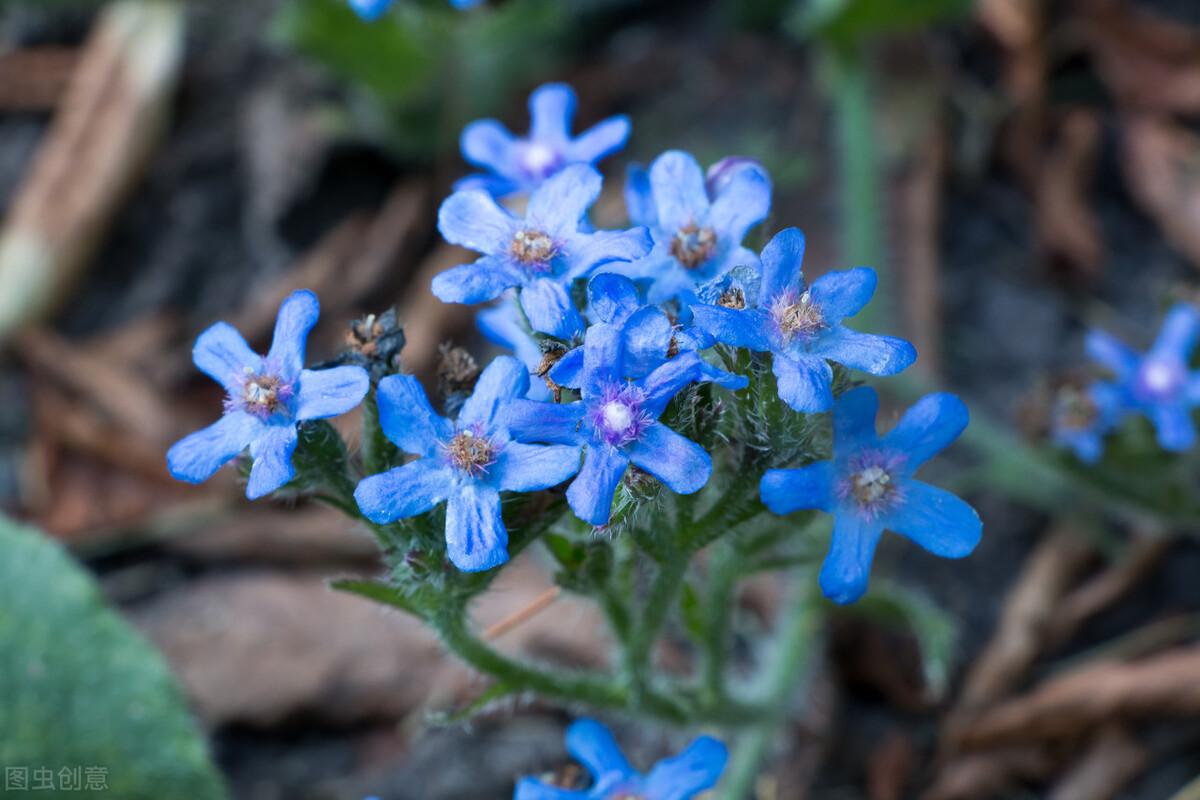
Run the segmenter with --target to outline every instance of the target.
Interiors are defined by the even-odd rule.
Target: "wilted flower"
[[[529,445],[511,440],[508,421],[509,403],[528,392],[529,375],[515,358],[499,356],[485,369],[454,423],[434,412],[420,383],[413,376],[395,375],[383,379],[378,386],[379,421],[385,435],[402,450],[421,458],[360,482],[354,496],[364,516],[380,525],[424,513],[447,501],[445,535],[450,561],[464,571],[483,571],[507,561],[507,533],[501,514],[500,491],[530,492],[561,484],[579,469],[578,447]]]
[[[630,133],[630,122],[625,115],[610,117],[576,137],[572,137],[571,130],[577,102],[573,89],[569,85],[556,83],[540,86],[529,97],[531,128],[527,137],[516,137],[500,122],[490,119],[473,122],[464,129],[460,144],[464,159],[489,172],[468,176],[457,183],[455,189],[478,188],[498,197],[535,189],[547,179],[571,164],[593,165],[624,146]]]
[[[762,251],[761,281],[755,293],[751,288],[731,283],[714,303],[692,305],[694,324],[724,344],[773,353],[772,363],[780,397],[792,408],[801,412],[826,412],[833,403],[831,361],[875,375],[891,375],[904,370],[917,358],[912,344],[897,338],[856,332],[844,326],[842,320],[858,313],[872,297],[877,282],[874,271],[865,267],[828,273],[805,287],[802,270],[805,237],[797,228],[787,228],[776,235]]]
[[[600,193],[602,180],[598,172],[586,165],[573,165],[556,174],[532,194],[524,219],[517,219],[485,192],[475,189],[457,191],[444,202],[439,212],[439,229],[447,240],[485,254],[473,263],[456,266],[438,275],[433,282],[433,293],[444,302],[479,303],[496,298],[509,287],[521,287],[520,304],[534,330],[567,339],[583,330],[583,320],[569,298],[568,287],[573,279],[586,276],[594,267],[614,261],[628,261],[647,253],[651,243],[645,228],[617,231],[593,231],[584,216]]]
[[[340,415],[359,405],[371,385],[366,371],[354,365],[317,370],[303,369],[307,336],[319,317],[319,302],[312,292],[305,290],[291,294],[280,307],[270,350],[265,357],[254,353],[233,327],[221,321],[199,335],[192,354],[195,366],[226,388],[225,414],[218,422],[179,441],[168,451],[167,460],[171,476],[190,483],[201,483],[248,447],[253,460],[246,495],[254,500],[284,486],[296,475],[291,459],[298,442],[297,425],[301,422]]]
[[[588,770],[592,778],[592,785],[589,789],[571,790],[551,786],[533,778],[523,778],[517,785],[513,800],[690,800],[716,784],[724,770],[728,755],[725,746],[718,740],[705,736],[697,738],[678,756],[658,762],[647,775],[642,775],[631,766],[608,730],[598,722],[588,719],[580,719],[567,728],[566,743],[568,752]]]
[[[863,387],[844,393],[833,408],[833,458],[796,469],[769,470],[759,482],[762,501],[776,515],[804,509],[817,509],[834,514],[833,539],[820,575],[820,584],[827,597],[840,604],[852,603],[865,593],[876,545],[885,528],[901,534],[937,556],[960,558],[972,552],[981,537],[982,523],[972,507],[949,492],[915,479],[913,475],[922,464],[958,437],[968,423],[968,410],[958,397],[944,393],[927,395],[909,409],[894,429],[881,439],[874,429],[879,400],[873,388]]]
[[[1051,437],[1058,445],[1071,449],[1082,462],[1090,464],[1097,462],[1103,453],[1103,439],[1116,425],[1126,410],[1126,404],[1121,392],[1114,385],[1103,383],[1082,386],[1069,384],[1060,387],[1055,394],[1053,407],[1051,411]]]

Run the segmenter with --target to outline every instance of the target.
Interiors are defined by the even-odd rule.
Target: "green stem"
[[[809,672],[809,664],[816,651],[810,644],[816,635],[819,613],[806,587],[798,583],[792,587],[792,595],[784,614],[771,662],[766,668],[764,679],[766,687],[765,707],[769,710],[759,723],[743,733],[736,743],[726,775],[718,795],[718,800],[746,800],[751,797],[768,747],[776,739],[778,731],[787,715],[794,690]]]
[[[724,675],[729,648],[735,599],[735,588],[741,565],[734,548],[726,543],[715,547],[711,560],[712,567],[709,577],[710,588],[707,600],[707,628],[701,651],[701,685],[702,699],[705,704],[718,704],[725,698]]]
[[[641,623],[634,628],[625,656],[624,664],[626,675],[639,695],[646,691],[646,676],[651,670],[652,650],[669,613],[678,596],[683,578],[690,559],[690,554],[678,553],[660,563],[656,575],[646,599],[641,615]]]

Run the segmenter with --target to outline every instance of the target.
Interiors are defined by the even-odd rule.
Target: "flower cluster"
[[[1058,393],[1053,411],[1052,438],[1058,445],[1071,449],[1084,463],[1095,463],[1103,454],[1105,436],[1115,430],[1125,418],[1135,415],[1143,416],[1154,425],[1159,446],[1166,451],[1177,452],[1189,450],[1196,443],[1196,429],[1192,417],[1193,409],[1200,405],[1200,372],[1189,367],[1189,359],[1200,334],[1200,312],[1194,306],[1181,303],[1170,309],[1155,342],[1145,354],[1139,353],[1106,332],[1094,330],[1087,335],[1086,346],[1089,357],[1111,377],[1083,387],[1069,386]]]

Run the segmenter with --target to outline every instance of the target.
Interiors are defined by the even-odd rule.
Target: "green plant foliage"
[[[952,660],[958,636],[956,620],[923,595],[885,581],[877,581],[866,597],[853,606],[847,608],[846,613],[856,614],[891,626],[907,629],[916,638],[920,651],[927,688],[934,698],[940,698],[947,688]]]
[[[869,36],[911,30],[961,17],[971,6],[970,0],[810,0],[801,4],[792,26],[796,33],[805,37],[813,37],[840,44],[850,44]]]
[[[0,700],[0,766],[53,769],[57,787],[61,768],[106,768],[107,796],[127,800],[159,800],[166,797],[207,800],[225,797],[225,791],[208,758],[207,748],[184,704],[182,696],[161,656],[107,606],[96,585],[57,544],[0,516]],[[31,777],[29,792],[7,791],[4,797],[76,797],[79,790],[34,791]]]

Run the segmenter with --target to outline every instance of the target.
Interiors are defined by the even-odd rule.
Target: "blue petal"
[[[879,402],[878,396],[873,388],[864,386],[852,389],[842,394],[835,403],[833,414],[833,438],[835,455],[852,454],[865,448],[873,447],[877,442],[876,419],[878,414]],[[891,445],[895,449],[902,449],[900,445]]]
[[[257,371],[263,359],[251,350],[239,332],[226,322],[218,322],[207,329],[197,338],[193,351],[193,361],[200,370],[227,389],[235,386],[247,369]]]
[[[759,488],[761,501],[773,514],[784,515],[800,510],[817,509],[830,512],[834,505],[834,482],[832,462],[821,461],[796,469],[769,469],[760,480]]]
[[[592,525],[601,526],[608,523],[615,491],[629,464],[628,459],[616,449],[603,444],[588,447],[581,470],[569,487],[566,494],[570,506],[578,518]]]
[[[438,229],[447,241],[485,254],[497,254],[506,252],[510,245],[518,223],[509,213],[499,206],[491,195],[479,189],[466,189],[454,193],[443,202],[438,213]]]
[[[718,197],[725,192],[728,188],[741,173],[748,170],[757,172],[770,186],[770,177],[762,163],[754,158],[743,156],[727,156],[709,166],[705,173],[706,185],[710,197]]]
[[[814,281],[810,289],[810,298],[820,308],[826,324],[835,325],[845,318],[856,315],[869,302],[875,291],[877,284],[877,276],[874,270],[866,267],[857,267],[852,269],[830,272]]]
[[[577,473],[580,467],[580,447],[576,445],[531,445],[510,441],[504,447],[491,471],[495,473],[499,488],[508,491],[529,492],[556,486]]]
[[[392,375],[382,379],[377,388],[380,423],[385,435],[404,452],[427,456],[437,453],[441,441],[448,439],[452,434],[452,425],[434,412],[422,387],[415,377],[407,375]]]
[[[966,427],[969,421],[969,413],[965,404],[957,396],[947,393],[935,393],[924,397],[908,409],[894,429],[884,437],[883,444],[890,449],[906,454],[911,471],[953,442]]]
[[[759,309],[734,309],[721,306],[702,304],[691,305],[694,325],[712,336],[718,341],[736,347],[740,347],[761,352],[770,350],[771,346],[767,334],[769,320],[766,312]]]
[[[258,499],[282,487],[291,481],[295,475],[292,456],[298,443],[298,435],[294,424],[288,423],[264,426],[259,435],[250,443],[250,452],[252,464],[246,492],[246,496],[252,500]]]
[[[799,290],[803,278],[802,269],[805,250],[805,237],[798,228],[786,228],[775,235],[764,248],[761,255],[761,270],[762,280],[759,290],[759,304],[765,306],[786,290]]]
[[[858,600],[866,591],[872,562],[876,547],[883,530],[882,522],[867,520],[847,508],[836,511],[830,550],[824,561],[819,580],[823,593],[833,602],[844,605]]]
[[[584,398],[599,397],[606,387],[623,379],[622,332],[615,326],[600,324],[589,327],[585,335],[584,354],[584,362],[581,391]]]
[[[588,770],[594,780],[598,781],[604,777],[613,774],[625,776],[635,774],[608,728],[592,719],[581,718],[571,724],[566,733],[566,745],[568,753]]]
[[[584,347],[576,347],[566,352],[555,364],[549,372],[550,379],[558,385],[574,389],[581,388],[584,362]]]
[[[740,243],[751,228],[764,220],[769,213],[771,202],[771,183],[763,170],[743,169],[733,174],[721,192],[712,203],[709,220],[711,225],[729,242]]]
[[[851,368],[879,376],[893,375],[904,370],[916,360],[918,354],[912,344],[900,338],[861,333],[839,326],[818,339],[811,348],[809,352]]]
[[[516,785],[513,800],[588,800],[589,793],[582,791],[567,790],[546,785],[534,778],[524,777]]]
[[[503,197],[522,190],[523,186],[522,182],[512,178],[497,174],[471,173],[454,182],[453,187],[454,192],[473,191],[481,191],[495,197]]]
[[[569,297],[566,289],[562,284],[543,278],[539,278],[526,285],[520,293],[520,304],[533,330],[566,340],[571,339],[584,329],[584,321]]]
[[[560,83],[549,83],[541,86],[532,93],[529,99],[529,110],[531,117],[530,139],[543,140],[556,143],[563,143],[569,138],[571,125],[576,110],[576,97],[572,88],[568,85]]]
[[[370,378],[365,370],[356,366],[344,366],[320,370],[303,370],[300,374],[296,398],[295,417],[300,421],[331,417],[346,413],[357,406],[363,399],[370,387]]]
[[[724,744],[712,737],[702,736],[693,741],[684,751],[674,758],[663,760],[655,766],[646,780],[645,789],[647,796],[656,800],[688,800],[715,786],[723,773],[728,759],[728,753]]]
[[[445,534],[448,554],[452,563],[461,570],[469,572],[485,571],[508,561],[507,543],[508,539],[502,516],[500,496],[496,489],[476,482],[466,482],[449,495],[447,504]]]
[[[901,505],[883,518],[883,526],[908,538],[934,555],[947,558],[960,558],[970,554],[981,539],[982,523],[978,515],[971,506],[950,492],[923,482],[909,479],[903,482],[901,489]]]
[[[349,0],[350,7],[364,20],[368,22],[373,22],[378,20],[388,11],[394,0]]]
[[[619,325],[641,306],[637,288],[631,280],[621,275],[606,272],[597,275],[590,280],[588,286],[589,309],[592,316],[599,322]]]
[[[624,197],[629,218],[634,225],[643,226],[653,229],[657,226],[658,218],[648,171],[639,164],[630,164],[627,169]]]
[[[494,307],[482,309],[476,316],[476,324],[483,336],[492,342],[513,351],[520,360],[531,370],[537,369],[542,359],[541,350],[536,340],[522,324],[520,318],[521,311],[514,300],[506,299],[501,304]]]
[[[649,230],[639,227],[626,230],[598,231],[573,237],[572,243],[565,255],[568,263],[567,277],[582,277],[594,268],[615,263],[628,262],[644,257],[650,250],[653,244]]]
[[[577,231],[589,208],[599,196],[602,185],[602,176],[592,167],[585,164],[574,164],[566,167],[542,183],[530,196],[526,216],[528,226],[559,239],[572,235]]]
[[[360,481],[354,493],[355,499],[364,516],[375,523],[386,524],[400,519],[425,513],[447,499],[452,489],[453,471],[439,458],[422,458],[380,474],[369,476]]]
[[[648,427],[628,451],[629,458],[635,465],[657,478],[677,494],[691,494],[702,489],[712,475],[712,461],[708,453],[699,445],[660,423],[656,422]]]
[[[1196,442],[1196,432],[1190,411],[1185,405],[1156,405],[1149,408],[1148,413],[1156,428],[1158,442],[1165,451],[1179,452],[1189,450]]]
[[[460,146],[464,159],[472,164],[505,174],[512,170],[514,138],[505,126],[495,120],[486,119],[473,122],[465,127],[460,138]]]
[[[1094,330],[1088,332],[1085,341],[1085,349],[1091,359],[1111,371],[1119,378],[1127,378],[1137,371],[1141,356],[1122,342],[1104,331]]]
[[[674,328],[665,313],[658,306],[645,306],[629,317],[623,327],[625,358],[625,377],[634,378],[643,377],[663,363],[666,359],[674,332]]]
[[[515,439],[526,442],[543,442],[553,444],[579,444],[585,436],[579,431],[585,409],[582,403],[559,404],[522,399],[513,400],[508,412],[508,427],[510,435]]]
[[[483,2],[483,0],[450,0],[451,6],[459,10],[466,10],[480,6]]]
[[[736,391],[746,388],[749,384],[749,377],[725,371],[706,362],[702,362],[700,378],[701,382],[712,383],[729,390]]]
[[[693,156],[681,151],[668,151],[657,158],[650,168],[650,180],[657,210],[659,226],[670,235],[689,224],[706,224],[709,216],[709,202],[705,187],[703,172]]]
[[[272,343],[267,358],[270,365],[278,369],[280,376],[288,380],[297,378],[303,368],[307,337],[319,318],[319,303],[315,294],[307,290],[299,290],[288,296],[282,303],[277,316]]]
[[[696,352],[680,353],[650,373],[641,384],[647,396],[642,408],[656,419],[661,415],[672,398],[687,385],[699,381],[702,371],[702,361]]]
[[[506,258],[494,256],[485,256],[472,263],[459,265],[436,275],[432,282],[432,293],[445,303],[477,304],[496,298],[507,288],[521,285],[526,278],[512,267]]]
[[[508,356],[498,356],[484,369],[475,386],[472,394],[463,404],[458,416],[458,427],[480,424],[488,433],[505,420],[497,418],[512,400],[526,395],[529,387],[529,374],[527,368],[516,359]]]
[[[623,115],[619,115],[605,119],[580,135],[568,144],[566,152],[568,161],[593,164],[624,147],[631,132],[631,124],[629,118]]]
[[[1168,356],[1186,363],[1200,333],[1200,314],[1192,305],[1180,303],[1170,309],[1164,321],[1159,334],[1150,352],[1151,357],[1159,358]]]
[[[1200,405],[1200,373],[1193,373],[1189,378],[1186,393],[1186,402],[1190,405]]]
[[[827,412],[833,406],[832,385],[832,370],[823,358],[803,355],[795,358],[775,352],[772,361],[773,371],[777,380],[778,395],[786,404],[796,411],[804,413]]]
[[[1061,445],[1070,448],[1083,463],[1094,464],[1098,462],[1103,453],[1103,437],[1096,431],[1090,429],[1085,431],[1056,432],[1055,441]]]
[[[195,484],[206,481],[224,465],[241,453],[261,431],[263,425],[256,417],[239,411],[225,415],[213,424],[184,438],[173,445],[167,453],[167,462],[170,474],[177,480]]]

